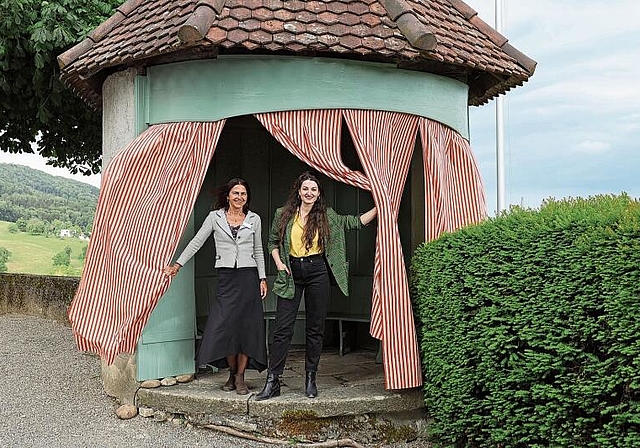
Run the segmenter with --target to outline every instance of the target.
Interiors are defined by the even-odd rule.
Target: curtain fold
[[[154,125],[139,136],[113,158],[103,174],[92,234],[87,251],[86,263],[78,289],[67,312],[79,350],[96,352],[110,365],[119,353],[134,351],[139,337],[153,309],[170,284],[170,279],[163,274],[163,268],[170,262],[188,222],[195,201],[225,122],[223,120],[213,123],[196,123],[190,122]]]
[[[369,181],[362,173],[351,170],[343,164],[341,156],[341,138],[342,110],[301,110],[258,114],[254,115],[277,141],[298,158],[320,172],[337,181],[346,183],[370,191]]]
[[[371,321],[371,335],[381,340],[385,375],[385,388],[390,389],[401,389],[422,386],[422,377],[416,332],[397,220],[402,195],[416,140],[418,117],[402,113],[358,110],[344,110],[343,114],[365,173],[371,184],[371,190],[378,212],[378,222],[373,285]]]
[[[475,157],[468,142],[456,132],[441,123],[425,118],[420,118],[419,126],[421,137],[425,178],[425,237],[428,242],[437,238],[444,232],[451,232],[467,225],[481,221],[487,217],[485,190]]]

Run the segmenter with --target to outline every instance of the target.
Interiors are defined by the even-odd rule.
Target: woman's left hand
[[[261,298],[264,300],[266,297],[268,292],[268,288],[267,281],[263,279],[263,280],[260,281],[260,290]]]

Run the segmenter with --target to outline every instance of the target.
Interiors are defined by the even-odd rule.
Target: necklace
[[[301,227],[304,227],[306,224],[309,213],[309,211],[303,215],[302,212],[301,208],[298,208],[297,212],[298,218],[299,224],[300,222]]]
[[[231,214],[228,210],[226,213],[228,223],[231,225],[237,226],[241,224],[244,220],[245,214],[244,216],[244,213],[235,214]]]

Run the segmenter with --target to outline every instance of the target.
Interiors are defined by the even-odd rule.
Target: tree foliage
[[[0,273],[2,273],[7,272],[7,268],[6,263],[10,257],[11,256],[11,252],[7,249],[4,247],[0,247]]]
[[[71,254],[72,250],[70,246],[65,246],[64,250],[59,252],[52,257],[52,262],[53,266],[69,266],[70,264]]]
[[[124,0],[0,0],[0,149],[13,153],[34,152],[34,148],[53,165],[67,168],[73,173],[80,172],[86,174],[99,172],[101,153],[101,118],[99,113],[93,111],[61,83],[56,56],[81,41],[99,24],[110,16]]]
[[[57,235],[62,228],[74,230],[78,233],[90,233],[97,202],[99,190],[93,186],[76,181],[55,176],[23,166],[0,163],[0,221],[14,222],[18,231],[36,234],[45,234],[53,233]]]

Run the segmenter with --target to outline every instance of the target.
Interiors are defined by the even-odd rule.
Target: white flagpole
[[[497,210],[498,216],[501,212],[506,210],[505,191],[505,178],[504,155],[504,99],[502,95],[496,98],[496,152],[497,174]],[[502,13],[503,7],[503,0],[495,0],[495,28],[499,33],[503,34],[503,17]]]

